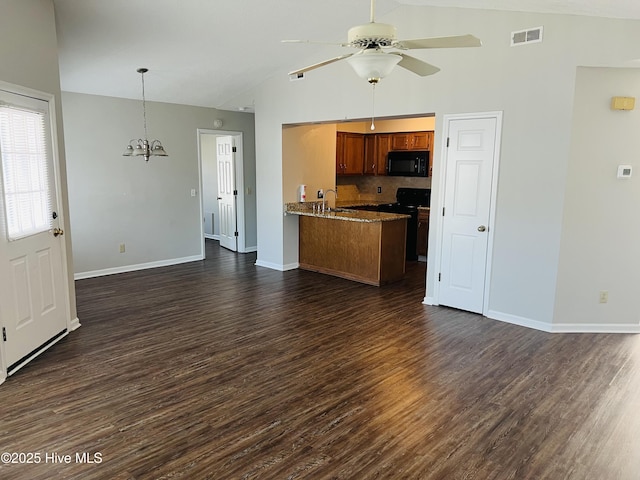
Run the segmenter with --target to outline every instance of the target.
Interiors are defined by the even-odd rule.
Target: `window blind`
[[[8,240],[15,240],[49,230],[53,227],[52,210],[52,200],[50,192],[50,178],[46,127],[47,123],[46,113],[6,104],[0,104],[0,155],[2,160],[3,188],[5,211],[6,229]]]

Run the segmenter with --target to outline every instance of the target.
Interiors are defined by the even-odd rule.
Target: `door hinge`
[[[438,276],[438,280],[440,283],[441,279],[441,273],[439,273]]]
[[[445,216],[445,207],[443,207],[442,212],[442,216]]]
[[[239,236],[239,232],[237,231],[235,231],[234,234],[234,236],[238,237]]]
[[[233,192],[234,193],[232,194],[237,196],[238,194],[238,190],[234,190]]]
[[[235,146],[232,147],[232,152],[235,153],[237,152],[237,150]]]
[[[449,145],[450,140],[448,136],[446,142],[446,146],[448,149]]]
[[[2,329],[2,337],[4,342],[8,341],[7,340],[6,332],[6,328],[4,326]]]

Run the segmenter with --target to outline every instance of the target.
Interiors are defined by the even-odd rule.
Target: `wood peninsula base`
[[[406,230],[407,218],[399,215],[397,219],[380,221],[371,220],[365,221],[350,221],[329,216],[299,216],[299,262],[300,268],[377,286],[403,279],[405,271]]]

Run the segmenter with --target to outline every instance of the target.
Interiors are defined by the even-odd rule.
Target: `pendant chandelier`
[[[123,156],[143,156],[148,163],[148,161],[150,156],[168,156],[161,143],[159,140],[152,140],[150,143],[148,140],[146,116],[146,102],[145,93],[144,74],[149,70],[146,68],[140,68],[136,71],[141,74],[142,84],[143,119],[144,121],[144,139],[132,139],[123,154]]]

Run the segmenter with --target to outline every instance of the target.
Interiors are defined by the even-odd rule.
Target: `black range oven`
[[[409,188],[401,187],[396,190],[396,203],[383,204],[378,206],[378,211],[392,213],[406,214],[410,216],[407,222],[406,253],[406,260],[413,261],[418,260],[417,247],[418,215],[418,207],[429,207],[430,203],[431,189],[417,188]]]

